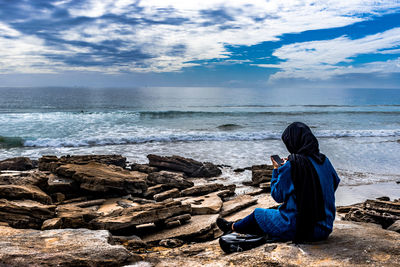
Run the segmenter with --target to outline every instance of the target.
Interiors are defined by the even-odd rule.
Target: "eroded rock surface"
[[[29,229],[15,229],[8,227],[0,226],[0,265],[13,266],[121,266],[137,259],[121,245],[112,245],[109,243],[110,235],[108,231],[94,231],[86,229],[65,229],[41,231]]]
[[[270,181],[272,177],[273,167],[272,165],[253,165],[251,169],[252,169],[252,181],[254,185],[258,185],[261,183],[269,182]]]
[[[15,158],[11,158],[4,160],[0,161],[0,170],[11,170],[24,171],[29,170],[34,168],[34,164],[33,163],[29,158],[25,157],[17,157]]]
[[[176,171],[184,173],[190,177],[215,177],[221,175],[221,170],[215,165],[211,163],[207,162],[203,163],[195,160],[178,156],[165,157],[151,154],[147,156],[149,160],[149,165],[160,169]]]
[[[284,243],[274,243],[266,244],[248,251],[230,254],[226,254],[219,248],[218,239],[210,242],[185,245],[179,248],[159,251],[156,253],[147,254],[144,260],[157,267],[172,266],[191,266],[195,267],[210,266],[219,266],[223,267],[234,266],[344,266],[400,266],[400,251],[398,245],[400,241],[400,235],[395,232],[385,230],[372,224],[341,221],[336,221],[333,232],[328,240],[306,244],[296,245],[290,242]]]
[[[83,155],[71,156],[63,156],[59,158],[55,156],[44,156],[39,159],[39,170],[55,172],[55,171],[59,166],[67,164],[72,164],[83,165],[87,164],[91,162],[95,162],[104,164],[109,165],[113,165],[118,166],[124,168],[126,167],[126,158],[119,155]]]
[[[185,189],[193,186],[195,184],[192,182],[187,180],[185,176],[181,173],[172,172],[168,171],[161,171],[159,172],[154,172],[149,174],[147,178],[148,184],[154,185],[158,185],[161,184],[168,188],[172,188]]]
[[[39,188],[35,186],[27,185],[0,185],[0,198],[4,198],[13,200],[14,199],[29,199],[37,201],[46,204],[51,204],[52,202],[51,198],[44,192]]]
[[[143,194],[147,188],[146,180],[147,174],[134,171],[125,170],[120,167],[111,165],[107,165],[95,162],[92,162],[85,165],[69,164],[63,165],[57,168],[55,172],[61,177],[69,178],[77,182],[80,186],[80,188],[86,190],[94,192],[111,192],[115,191],[124,194]]]

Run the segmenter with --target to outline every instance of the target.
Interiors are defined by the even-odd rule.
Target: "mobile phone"
[[[277,163],[278,163],[279,166],[283,165],[284,162],[283,161],[278,155],[273,155],[271,156],[273,160]]]

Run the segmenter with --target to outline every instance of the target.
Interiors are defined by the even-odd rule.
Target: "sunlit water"
[[[122,154],[132,162],[147,162],[146,155],[151,153],[165,155],[175,154],[234,167],[244,167],[268,162],[271,154],[288,155],[279,137],[289,122],[300,121],[307,123],[319,139],[321,151],[328,156],[341,175],[343,184],[354,185],[396,181],[400,179],[400,90],[365,89],[293,90],[210,88],[143,88],[121,89],[43,88],[0,88],[0,159],[17,156],[37,158],[45,154]],[[245,177],[232,175],[228,179],[237,182]]]

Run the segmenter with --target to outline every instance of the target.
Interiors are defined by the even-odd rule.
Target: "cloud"
[[[365,54],[380,54],[397,53],[397,49],[391,49],[391,48],[400,46],[400,28],[394,28],[384,32],[357,39],[351,39],[347,36],[343,36],[331,40],[315,41],[289,44],[281,47],[273,52],[273,55],[284,61],[277,64],[256,64],[260,67],[273,68],[281,69],[269,78],[275,80],[283,78],[327,79],[337,75],[341,75],[351,73],[400,72],[400,67],[397,60],[392,60],[355,65],[351,64],[357,56]]]
[[[232,54],[226,46],[250,46],[269,41],[276,41],[284,34],[346,26],[379,15],[394,12],[400,8],[399,1],[353,0],[304,1],[300,0],[289,1],[239,0],[232,1],[222,0],[187,1],[173,0],[105,0],[101,1],[91,0],[74,1],[70,0],[44,1],[17,0],[0,3],[0,73],[43,73],[82,70],[110,73],[129,72],[177,72],[188,67],[199,66],[204,62],[212,60],[229,60],[233,63]],[[303,52],[302,45],[309,46],[316,50],[314,59],[307,64],[317,64],[320,70],[325,63],[325,70],[338,71],[334,53],[329,57],[321,56],[322,51],[328,51],[329,44],[319,43],[305,44],[285,46],[275,51],[274,55],[287,61],[278,65],[258,65],[265,67],[276,67],[282,69],[273,77],[278,78],[294,72],[301,76],[313,76],[304,69],[297,73],[298,63],[304,62],[303,57],[313,51]],[[346,45],[350,40],[345,36],[332,40],[333,45]],[[338,56],[346,63],[352,55],[343,52]],[[372,46],[374,41],[365,40]],[[376,38],[375,43],[381,42]]]

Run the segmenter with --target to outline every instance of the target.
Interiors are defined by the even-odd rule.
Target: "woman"
[[[319,152],[318,142],[308,126],[300,122],[294,122],[287,127],[281,136],[290,154],[285,163],[281,166],[271,158],[274,168],[271,183],[271,195],[277,203],[282,203],[278,209],[268,209],[256,208],[252,214],[237,222],[229,222],[221,218],[217,220],[217,224],[224,233],[234,231],[241,233],[263,235],[267,234],[270,239],[281,240],[292,240],[296,242],[313,241],[326,239],[332,231],[333,223],[335,216],[335,198],[334,193],[340,181],[338,175],[327,157]]]

